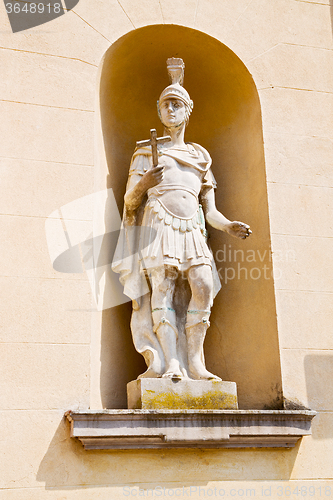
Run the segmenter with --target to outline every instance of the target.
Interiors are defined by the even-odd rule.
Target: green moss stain
[[[158,395],[148,394],[155,391],[145,391],[142,397],[141,408],[148,409],[238,409],[237,396],[219,391],[207,391],[203,396],[194,396],[185,392],[181,395],[170,392],[159,393]]]

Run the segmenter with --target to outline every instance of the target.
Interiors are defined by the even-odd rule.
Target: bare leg
[[[192,295],[187,314],[186,332],[187,340],[189,373],[192,379],[203,379],[222,380],[208,371],[205,366],[203,346],[209,322],[210,309],[212,304],[212,295],[213,285],[211,267],[206,265],[192,267],[188,273],[188,281],[191,289]]]
[[[178,334],[176,326],[176,315],[173,306],[173,298],[175,286],[176,271],[166,267],[153,269],[150,274],[150,279],[152,287],[152,296],[151,300],[152,314],[155,332],[159,341],[164,354],[166,370],[162,377],[178,379],[183,377],[180,367],[177,352],[177,340]]]

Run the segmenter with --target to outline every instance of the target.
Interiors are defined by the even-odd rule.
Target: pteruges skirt
[[[175,267],[180,271],[187,271],[190,267],[198,265],[206,264],[212,267],[212,263],[213,259],[212,254],[206,242],[205,235],[204,219],[199,207],[195,213],[191,218],[185,218],[179,217],[173,214],[163,205],[159,199],[153,197],[148,200],[146,205],[140,231],[139,248],[140,263],[143,270],[146,270],[167,265]]]

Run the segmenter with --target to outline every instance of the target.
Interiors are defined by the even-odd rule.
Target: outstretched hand
[[[246,224],[238,221],[233,221],[229,223],[228,223],[226,227],[226,232],[232,236],[242,239],[246,239],[248,237],[252,234],[252,232],[249,225]]]

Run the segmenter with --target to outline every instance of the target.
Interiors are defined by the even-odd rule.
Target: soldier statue
[[[215,192],[216,184],[211,168],[212,161],[208,152],[198,144],[184,142],[184,134],[194,105],[183,85],[184,65],[182,59],[171,58],[166,61],[171,83],[162,92],[158,101],[158,113],[164,128],[164,137],[156,139],[156,131],[151,129],[151,140],[139,142],[132,158],[124,202],[123,230],[119,239],[112,266],[114,271],[120,273],[120,279],[124,287],[124,293],[132,299],[133,309],[131,323],[132,334],[135,347],[144,356],[148,369],[139,377],[167,377],[173,379],[222,380],[206,369],[203,348],[213,300],[220,288],[220,283],[212,253],[207,243],[205,222],[215,228],[238,238],[245,239],[251,234],[250,226],[241,222],[230,221],[217,210],[215,204]],[[186,289],[190,290],[189,298],[185,298]]]

